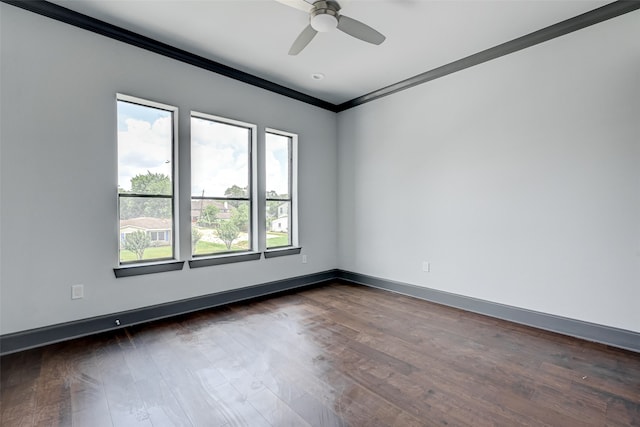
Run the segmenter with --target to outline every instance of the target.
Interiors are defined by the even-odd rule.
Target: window
[[[119,239],[119,265],[164,260],[176,259],[176,249],[174,245],[175,227],[174,166],[175,162],[174,143],[177,108],[119,94],[117,100],[118,193]]]
[[[265,257],[269,258],[300,253],[297,231],[297,135],[270,129],[265,131],[264,162],[264,211],[260,210],[260,228],[265,230],[258,245],[258,219],[256,159],[257,129],[256,125],[192,111],[190,116],[191,138],[191,190],[190,204],[191,268],[261,259],[262,238],[266,247]],[[118,201],[118,267],[113,269],[117,277],[122,277],[181,269],[185,261],[178,261],[180,252],[177,213],[177,131],[178,111],[175,107],[125,95],[117,94]]]
[[[284,248],[298,245],[297,239],[296,224],[297,201],[295,200],[296,178],[296,151],[297,139],[296,135],[274,130],[267,130],[265,137],[266,207],[266,249],[273,249]]]
[[[152,242],[157,241],[166,241],[168,242],[170,238],[170,232],[168,231],[154,231],[150,233],[151,240]]]
[[[255,247],[254,224],[254,206],[252,202],[254,183],[253,147],[255,143],[255,126],[205,114],[192,112],[191,119],[191,224],[192,256],[197,257],[253,251]]]

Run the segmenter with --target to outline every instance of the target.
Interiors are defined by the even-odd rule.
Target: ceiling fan
[[[319,0],[311,4],[303,0],[275,0],[281,3],[309,13],[309,23],[298,36],[292,45],[289,51],[289,55],[297,55],[308,45],[318,32],[327,32],[336,28],[347,34],[363,41],[377,45],[381,44],[385,40],[385,36],[376,30],[361,22],[340,14],[341,7],[337,1],[331,0]]]

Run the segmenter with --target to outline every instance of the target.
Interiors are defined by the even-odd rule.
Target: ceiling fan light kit
[[[338,27],[338,13],[339,7],[336,3],[332,3],[325,1],[317,1],[313,6],[313,8],[310,14],[310,24],[317,32],[328,32]]]
[[[289,50],[289,55],[297,55],[308,45],[318,32],[327,32],[336,28],[345,33],[351,36],[372,44],[379,45],[385,40],[385,36],[374,29],[359,21],[340,14],[341,7],[338,2],[331,0],[326,1],[322,0],[316,1],[312,5],[303,0],[275,0],[287,5],[302,10],[307,11],[309,15],[309,23],[298,36]]]
[[[312,17],[310,21],[310,25],[318,32],[327,32],[337,28],[338,22],[337,17],[327,14],[317,15]]]

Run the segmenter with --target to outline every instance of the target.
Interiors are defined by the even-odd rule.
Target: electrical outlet
[[[307,259],[307,255],[302,255],[302,263],[306,264],[308,260]]]
[[[84,285],[82,284],[75,284],[77,285],[72,285],[71,290],[71,299],[82,299],[84,296]]]
[[[422,264],[422,270],[425,272],[430,272],[430,263],[426,261],[423,261]]]

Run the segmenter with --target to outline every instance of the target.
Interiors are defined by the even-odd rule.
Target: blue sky
[[[190,133],[191,161],[191,191],[193,196],[201,196],[204,190],[205,196],[223,196],[226,189],[234,185],[244,188],[248,185],[249,161],[248,157],[250,129],[192,116]],[[156,108],[118,101],[118,185],[125,190],[130,189],[130,179],[138,174],[159,173],[171,176],[172,158],[172,112]],[[274,190],[281,194],[288,194],[288,137],[267,133],[265,158],[267,175],[267,190]]]
[[[171,116],[171,112],[161,109],[144,106],[123,101],[118,101],[118,131],[127,131],[126,119],[134,119],[152,123],[159,119],[166,118]]]
[[[139,174],[154,173],[161,173],[171,177],[172,147],[172,113],[169,111],[118,101],[118,186],[129,191],[131,178]]]

